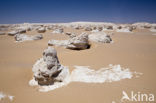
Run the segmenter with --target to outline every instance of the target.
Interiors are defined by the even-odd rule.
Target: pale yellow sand
[[[156,83],[155,79],[156,71],[156,36],[151,35],[152,33],[146,30],[136,30],[135,33],[115,33],[112,37],[114,44],[108,44],[92,43],[91,49],[79,51],[69,50],[65,49],[61,47],[57,47],[58,56],[61,63],[66,66],[69,66],[70,70],[72,70],[74,65],[90,66],[93,68],[98,69],[102,67],[106,67],[110,64],[119,64],[123,67],[128,67],[131,71],[135,71],[143,73],[139,78],[135,78],[128,80],[127,79],[117,82],[98,84],[92,84],[73,82],[68,85],[50,92],[42,93],[44,92],[38,92],[37,88],[29,86],[28,82],[32,79],[33,74],[32,73],[32,67],[36,60],[40,58],[42,55],[43,50],[47,47],[48,40],[53,39],[67,39],[68,37],[62,34],[58,34],[54,35],[49,33],[52,31],[48,31],[43,34],[44,38],[43,40],[23,42],[21,43],[15,43],[14,38],[6,35],[0,36],[0,91],[15,96],[15,97],[12,103],[112,103],[112,101],[119,102],[122,96],[122,91],[130,92],[130,91],[146,93],[152,93],[156,95]],[[78,30],[73,31],[79,33],[83,31]],[[37,34],[33,31],[27,34]],[[5,103],[10,102],[7,100],[5,101],[0,101]],[[72,31],[74,30],[68,29],[65,31]]]

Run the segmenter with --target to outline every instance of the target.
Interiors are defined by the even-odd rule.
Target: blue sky
[[[156,0],[0,0],[0,24],[4,24],[5,23],[9,24],[14,23],[22,23],[26,22],[33,23],[45,23],[60,22],[64,22],[85,21],[106,22],[124,23],[143,22],[156,22]]]

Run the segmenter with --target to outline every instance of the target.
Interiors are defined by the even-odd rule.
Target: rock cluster
[[[18,31],[10,31],[12,32],[8,32],[8,34],[9,36],[13,36],[19,33]]]
[[[75,37],[68,39],[70,40],[49,40],[48,45],[49,45],[64,46],[65,48],[70,49],[77,50],[81,50],[89,48],[90,46],[88,39],[88,35],[83,33],[77,36],[73,36]]]

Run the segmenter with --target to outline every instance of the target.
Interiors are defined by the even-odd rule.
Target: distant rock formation
[[[76,37],[76,34],[74,33],[68,32],[64,33],[71,38]]]
[[[13,36],[19,33],[18,31],[10,31],[12,32],[8,32],[8,34],[9,36]]]
[[[66,47],[68,44],[69,43],[68,40],[49,40],[48,43],[49,46],[62,46]]]
[[[47,30],[43,27],[41,27],[37,29],[38,33],[43,33]]]
[[[103,32],[99,32],[97,33],[93,33],[89,35],[89,41],[99,42],[104,43],[111,43],[112,41],[111,37],[109,36],[111,35],[107,35],[107,34]]]
[[[62,65],[60,63],[57,56],[57,52],[54,48],[50,47],[48,47],[48,48],[44,50],[43,55],[43,57],[34,64],[36,65],[34,65],[32,70],[34,74],[34,78],[36,82],[37,81],[39,85],[51,85],[55,83],[56,82],[62,82],[64,79],[69,73],[69,71]]]
[[[156,32],[156,25],[155,27],[153,27],[149,30],[152,32]]]
[[[64,29],[62,28],[58,28],[60,29],[55,29],[52,33],[60,34],[64,32]]]
[[[131,25],[127,25],[129,24],[125,25],[118,25],[117,29],[116,27],[116,32],[130,32],[131,34],[132,31],[136,29],[136,27]]]
[[[20,42],[34,40],[39,40],[43,38],[42,34],[38,34],[31,36],[24,34],[16,34],[15,36],[15,40]]]
[[[85,27],[85,31],[92,31],[92,28],[88,26],[89,27]]]
[[[13,36],[17,35],[15,34],[26,33],[26,29],[18,29],[10,32],[8,32],[8,35]]]

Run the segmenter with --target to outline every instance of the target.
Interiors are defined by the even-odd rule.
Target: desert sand
[[[66,49],[62,47],[54,47],[57,51],[58,57],[62,65],[70,67],[69,68],[71,72],[74,68],[72,67],[76,65],[85,66],[89,66],[97,70],[102,67],[106,67],[110,64],[119,64],[123,67],[128,68],[132,71],[136,71],[144,74],[137,78],[127,79],[115,82],[107,83],[89,83],[73,82],[66,86],[47,92],[39,92],[37,87],[33,87],[29,85],[29,81],[32,79],[33,75],[32,71],[32,67],[37,60],[41,57],[44,49],[48,47],[47,43],[50,39],[54,39],[63,40],[68,38],[68,36],[61,34],[51,34],[52,30],[48,30],[44,33],[42,33],[44,38],[42,40],[21,42],[16,42],[12,36],[4,35],[0,35],[0,91],[10,95],[14,96],[13,102],[6,99],[0,102],[5,103],[11,102],[12,103],[74,103],[112,103],[112,101],[119,103],[122,96],[122,91],[126,91],[128,93],[131,91],[145,93],[151,93],[156,95],[156,84],[155,80],[156,68],[156,37],[153,33],[146,29],[136,29],[132,33],[128,33],[114,32],[114,35],[112,35],[113,43],[105,44],[92,42],[91,48],[84,50],[72,50]],[[70,28],[65,28],[65,31],[78,33],[85,32],[82,30],[77,30]],[[35,31],[27,31],[27,35],[32,35],[38,33]],[[109,30],[105,32],[110,32]]]

